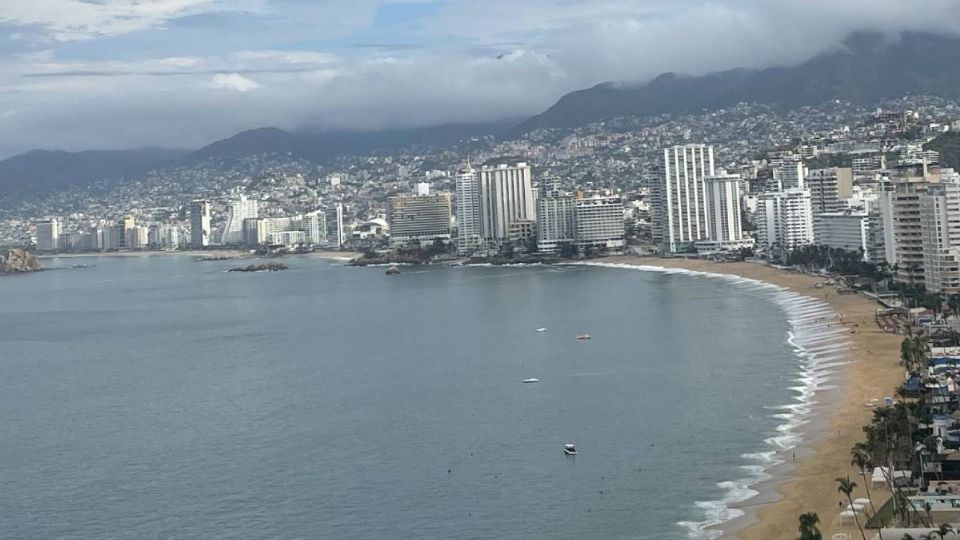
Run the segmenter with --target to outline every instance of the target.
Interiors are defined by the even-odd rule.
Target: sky
[[[607,81],[644,81],[668,71],[693,75],[737,67],[760,67],[796,63],[841,45],[843,38],[855,30],[953,32],[960,15],[959,0],[0,0],[0,158],[35,148],[75,150],[147,147],[195,148],[245,129],[267,126],[289,129],[372,130],[525,117],[542,111],[567,92]]]

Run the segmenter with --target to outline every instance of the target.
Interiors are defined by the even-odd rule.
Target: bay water
[[[768,443],[783,423],[773,407],[794,401],[799,357],[787,341],[790,325],[770,289],[706,277],[580,266],[406,268],[399,276],[385,276],[383,268],[348,268],[340,262],[306,257],[288,257],[289,272],[226,273],[237,261],[197,262],[186,256],[60,258],[45,261],[51,272],[0,278],[0,536],[4,538],[131,539],[135,538],[532,539],[663,539],[713,536],[703,527],[736,515],[728,506],[749,496],[762,471],[751,456],[779,451]],[[567,442],[577,444],[577,457],[562,454]]]

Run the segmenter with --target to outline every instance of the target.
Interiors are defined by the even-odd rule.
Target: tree
[[[859,443],[851,449],[851,465],[855,466],[858,468],[863,479],[867,497],[870,501],[871,512],[875,515],[876,511],[869,489],[869,481],[867,478],[867,470],[872,468],[871,457],[862,444]]]
[[[928,533],[931,537],[935,534],[939,536],[940,540],[944,540],[946,535],[955,531],[952,526],[946,523],[941,523],[937,529]]]
[[[822,540],[822,535],[817,526],[819,522],[818,514],[814,512],[807,512],[799,516],[799,524],[800,540]]]
[[[855,521],[858,529],[862,536],[862,540],[867,540],[859,519],[859,515],[853,507],[853,502],[852,495],[857,485],[856,483],[850,480],[849,475],[845,478],[836,478],[838,485],[838,492],[843,494],[847,497],[851,511],[853,512]]]

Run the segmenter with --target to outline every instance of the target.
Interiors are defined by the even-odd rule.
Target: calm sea
[[[755,454],[772,449],[764,440],[781,434],[772,406],[794,401],[799,359],[786,340],[789,323],[768,289],[710,278],[590,267],[445,267],[408,269],[398,276],[385,276],[382,268],[357,269],[318,259],[290,257],[288,273],[225,274],[237,262],[196,262],[188,257],[48,259],[49,272],[0,278],[0,537],[92,539],[198,538],[467,539],[680,539],[702,533],[701,524],[730,516],[725,504],[747,496],[759,473]],[[563,456],[566,442],[577,443],[578,457]]]

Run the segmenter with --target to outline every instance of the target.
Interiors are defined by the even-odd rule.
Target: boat
[[[542,333],[547,331],[547,328],[539,328],[535,330],[537,331],[535,332]]]
[[[537,378],[529,378],[524,380],[523,379],[523,383],[537,383],[541,381]]]
[[[578,453],[574,444],[570,443],[564,445],[564,454],[574,456]]]
[[[584,334],[582,335],[578,335],[576,339],[581,340],[590,340],[591,338],[592,337],[588,334]]]
[[[396,266],[391,266],[386,270],[385,274],[388,275],[392,275],[399,274],[400,272],[399,268]]]

